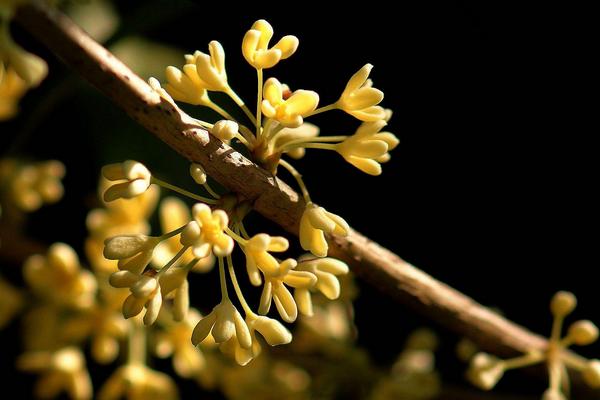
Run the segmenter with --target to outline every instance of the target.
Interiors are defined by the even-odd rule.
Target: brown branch
[[[136,121],[150,131],[183,156],[202,165],[208,174],[226,188],[251,201],[255,210],[292,233],[297,234],[299,221],[305,205],[302,198],[287,185],[202,129],[187,114],[163,100],[141,79],[103,47],[93,40],[63,14],[40,3],[35,2],[19,9],[16,15],[17,21],[65,62],[122,108]],[[483,349],[505,357],[533,349],[543,349],[548,345],[545,339],[500,316],[461,293],[414,267],[390,251],[378,245],[356,231],[352,231],[347,238],[336,237],[331,240],[331,254],[348,262],[356,274],[403,303],[408,305],[460,335],[470,338]]]

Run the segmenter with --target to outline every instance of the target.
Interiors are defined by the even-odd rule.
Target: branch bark
[[[201,164],[209,175],[229,190],[250,201],[256,211],[294,234],[298,234],[298,224],[305,206],[302,198],[284,182],[258,166],[230,147],[210,135],[181,110],[162,99],[141,79],[103,47],[92,39],[64,15],[40,2],[34,2],[19,9],[15,17],[18,22],[66,63],[111,99],[135,120],[189,160]],[[356,274],[386,293],[458,334],[469,338],[483,349],[501,356],[510,356],[534,349],[541,350],[547,347],[547,340],[498,315],[460,292],[437,280],[406,262],[392,252],[380,246],[356,231],[351,231],[347,238],[330,237],[331,254],[349,263]],[[579,357],[571,353],[570,357]]]

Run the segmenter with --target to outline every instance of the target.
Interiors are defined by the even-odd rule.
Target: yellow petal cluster
[[[177,387],[174,381],[167,375],[140,364],[126,364],[115,371],[99,390],[97,400],[118,400],[124,398],[131,400],[146,400],[150,399],[173,400],[179,399]]]
[[[159,217],[160,223],[163,233],[167,233],[187,224],[193,219],[188,207],[183,201],[175,197],[167,197],[161,202],[159,210]],[[155,249],[152,264],[158,267],[165,265],[170,260],[181,250],[182,246],[178,237],[174,236],[162,241]],[[215,256],[211,253],[203,258],[199,259],[192,269],[195,272],[207,272],[213,268],[215,261]],[[181,257],[179,261],[174,265],[186,265],[195,258],[190,248]],[[194,166],[200,167],[196,164],[191,165]],[[200,177],[201,173],[195,176]],[[203,178],[206,179],[205,173]]]
[[[303,90],[297,90],[288,98],[284,100],[282,85],[276,78],[270,78],[265,83],[263,92],[264,94],[264,99],[261,106],[263,114],[267,117],[275,120],[285,127],[296,128],[302,125],[303,121],[303,117],[309,114],[316,109],[319,101],[319,97],[317,93],[313,91]]]
[[[311,272],[293,270],[298,265],[295,259],[287,259],[280,264],[279,273],[273,276],[265,276],[265,280],[258,310],[260,314],[266,315],[269,311],[273,301],[275,303],[277,310],[284,321],[288,322],[292,322],[296,320],[298,313],[298,307],[292,295],[286,285],[294,288],[298,290],[307,290],[315,286],[317,279]]]
[[[317,257],[326,257],[328,252],[328,245],[325,237],[325,233],[346,236],[350,229],[348,224],[339,216],[329,212],[323,208],[309,202],[306,206],[305,210],[301,218],[299,235],[301,245],[303,249],[309,251]]]
[[[211,41],[209,44],[209,55],[199,51],[194,52],[194,55],[185,55],[186,63],[184,67],[184,72],[189,76],[195,76],[192,79],[198,78],[198,84],[205,89],[211,91],[227,91],[229,88],[225,66],[225,54],[222,45],[217,41]]]
[[[51,398],[56,397],[62,392],[66,392],[71,399],[84,400],[91,399],[93,394],[91,380],[85,365],[85,358],[79,349],[72,347],[67,347],[53,352],[48,352],[44,351],[36,352],[31,352],[21,355],[17,361],[17,368],[24,371],[42,374],[35,385],[34,391],[37,397],[42,398]]]
[[[348,265],[339,260],[332,258],[316,258],[308,256],[300,258],[300,262],[294,271],[308,271],[316,277],[316,281],[314,288],[319,291],[327,298],[331,300],[337,299],[340,295],[340,283],[337,276],[347,274],[349,270]],[[300,312],[305,315],[309,316],[313,315],[313,309],[310,291],[313,287],[297,288],[294,292],[294,296]]]
[[[247,324],[239,312],[229,299],[223,299],[212,311],[198,322],[193,331],[191,339],[193,344],[196,346],[206,339],[210,332],[216,343],[224,343],[234,338],[242,348],[249,349],[252,344],[252,339]]]
[[[166,68],[165,75],[168,83],[164,84],[164,88],[173,99],[194,105],[205,105],[210,103],[207,91],[202,84],[197,74],[196,66],[192,64],[188,64],[183,67],[183,72],[176,67],[170,66]]]
[[[382,171],[380,163],[388,161],[390,157],[388,151],[393,149],[399,144],[399,140],[391,132],[380,132],[381,129],[386,126],[385,120],[379,120],[374,122],[364,122],[353,135],[336,145],[336,151],[343,156],[346,161],[362,171],[370,175],[380,175]]]
[[[372,87],[372,83],[368,78],[373,66],[370,64],[366,64],[350,78],[345,89],[336,104],[338,108],[352,115],[362,121],[377,121],[385,118],[385,110],[378,104],[382,101],[384,96],[383,92]]]
[[[256,235],[247,241],[246,245],[242,247],[246,257],[246,267],[250,280],[253,285],[258,286],[262,283],[260,272],[266,275],[275,275],[279,274],[280,264],[278,260],[268,252],[283,252],[287,250],[289,246],[287,239],[280,237],[275,237],[262,233]]]
[[[255,22],[245,35],[242,44],[242,54],[248,63],[257,69],[264,69],[274,67],[281,59],[286,59],[293,55],[297,49],[299,42],[297,38],[291,35],[285,36],[275,45],[270,48],[268,46],[274,32],[272,26],[265,20],[262,19]]]
[[[110,181],[118,182],[107,189],[104,193],[104,201],[109,202],[122,198],[129,199],[140,195],[146,191],[149,187],[151,182],[151,172],[142,164],[133,160],[128,160],[121,163],[116,163],[107,165],[102,168],[102,173],[103,177]]]
[[[196,203],[192,209],[193,221],[188,223],[181,236],[181,244],[185,246],[191,246],[194,257],[201,258],[209,256],[211,252],[221,257],[229,255],[233,251],[234,243],[233,239],[223,232],[228,225],[229,219],[226,212],[222,210],[216,210],[212,211],[208,205],[201,203]]]
[[[549,373],[549,387],[541,397],[546,400],[565,399],[569,386],[569,377],[566,369],[573,369],[581,372],[585,382],[592,388],[600,388],[600,360],[574,360],[567,356],[565,351],[571,344],[582,345],[589,345],[598,340],[599,330],[591,321],[583,320],[573,323],[569,328],[566,335],[562,338],[563,319],[574,310],[577,304],[575,296],[571,292],[560,291],[555,294],[550,303],[550,309],[554,317],[553,329],[547,349],[543,351],[533,350],[520,357],[507,360],[502,360],[483,352],[477,353],[472,359],[466,376],[475,385],[485,390],[491,390],[502,377],[505,372],[510,369],[519,368],[544,362]]]
[[[24,277],[29,286],[39,295],[56,304],[77,308],[89,308],[94,304],[97,285],[95,277],[90,271],[82,269],[77,255],[73,249],[64,243],[55,243],[49,248],[46,256],[36,255],[29,257],[24,263]]]
[[[37,210],[44,204],[51,204],[57,202],[62,197],[64,190],[61,181],[65,174],[65,167],[60,161],[52,160],[28,164],[24,164],[12,159],[0,160],[0,183],[7,188],[10,197],[9,201],[21,211],[29,212]]]

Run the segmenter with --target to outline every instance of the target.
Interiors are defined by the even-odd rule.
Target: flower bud
[[[553,315],[563,317],[571,313],[575,308],[577,304],[577,300],[574,294],[570,292],[564,291],[558,291],[554,296],[551,301],[550,307]]]
[[[239,128],[238,124],[234,121],[228,120],[221,120],[216,122],[211,130],[211,134],[223,141],[228,141],[235,137],[237,133]]]
[[[582,371],[584,381],[592,388],[600,388],[600,360],[596,359],[588,360],[586,367]]]
[[[202,166],[196,163],[192,163],[189,170],[192,177],[197,184],[203,185],[205,184],[207,180],[207,176]]]
[[[139,234],[135,235],[124,235],[112,237],[105,240],[105,245],[103,253],[105,258],[112,260],[119,260],[129,258],[143,251],[154,247],[158,242],[157,238]]]
[[[497,358],[486,353],[478,353],[473,357],[468,371],[467,372],[467,378],[475,385],[484,390],[491,390],[503,376],[504,368],[501,362]]]
[[[580,345],[588,345],[594,342],[598,339],[599,331],[595,324],[590,321],[586,320],[576,322],[571,325],[568,331],[568,336],[575,344]]]
[[[253,326],[265,339],[268,344],[272,346],[291,343],[292,335],[288,329],[278,321],[274,319],[262,316],[258,316],[255,320],[252,321]]]

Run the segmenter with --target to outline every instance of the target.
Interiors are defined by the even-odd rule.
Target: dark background
[[[396,12],[375,2],[358,7],[343,6],[330,14],[317,5],[305,5],[281,14],[279,7],[248,6],[248,10],[224,3],[221,10],[186,2],[139,1],[118,3],[124,21],[118,37],[133,33],[176,46],[188,52],[205,49],[209,40],[218,39],[226,49],[229,82],[251,105],[255,90],[255,73],[240,56],[241,39],[254,20],[265,17],[275,28],[275,40],[288,33],[300,37],[299,52],[267,73],[295,87],[318,91],[323,106],[337,99],[350,75],[367,62],[374,64],[372,79],[386,95],[383,105],[395,111],[388,128],[402,140],[380,177],[363,175],[334,153],[313,150],[298,164],[316,202],[343,216],[351,225],[425,271],[487,305],[498,306],[509,318],[545,335],[550,331],[549,299],[558,289],[575,291],[581,303],[574,317],[600,321],[597,296],[597,160],[594,136],[598,131],[597,122],[591,119],[594,91],[591,57],[597,48],[588,45],[592,31],[584,10],[555,9],[548,6],[494,5],[477,2],[399,2]],[[188,186],[187,163],[147,133],[50,56],[50,78],[24,101],[20,118],[1,126],[0,146],[11,154],[25,154],[39,159],[58,158],[67,165],[66,196],[62,202],[34,214],[28,231],[45,241],[65,241],[80,249],[85,235],[84,217],[92,201],[100,166],[127,158],[141,160],[159,175]],[[368,349],[377,364],[388,365],[403,346],[402,337],[420,325],[437,326],[379,294],[377,289],[361,284],[361,296],[355,305],[360,345]],[[441,328],[442,341],[441,372],[447,380],[460,382],[462,368],[451,355],[456,338]],[[324,134],[350,134],[358,124],[339,111],[314,119]],[[511,372],[499,386],[500,390],[518,393],[542,393],[545,382],[532,383]],[[39,100],[46,99],[63,90],[46,113],[37,111]],[[592,346],[581,351],[589,357],[600,357],[600,347]],[[22,40],[47,55],[35,42],[17,30]],[[1,356],[3,368],[10,368],[6,357]],[[34,124],[32,115],[42,114]]]

